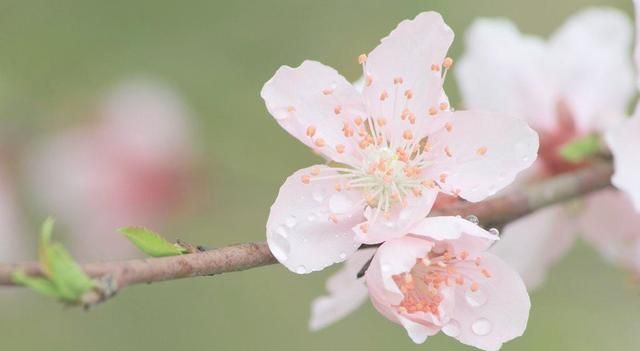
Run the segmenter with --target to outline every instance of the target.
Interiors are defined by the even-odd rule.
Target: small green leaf
[[[559,152],[562,157],[567,161],[574,163],[578,163],[597,153],[601,150],[600,138],[596,135],[592,134],[584,137],[573,140],[562,146]]]
[[[59,294],[57,288],[51,281],[46,278],[38,277],[32,277],[28,275],[22,271],[17,271],[12,274],[12,280],[17,284],[25,286],[33,290],[34,291],[50,297],[59,298]]]
[[[143,252],[148,255],[153,257],[174,256],[183,254],[187,252],[187,249],[179,245],[171,243],[156,233],[145,228],[135,227],[127,227],[118,230],[124,235],[136,246]]]
[[[51,281],[56,287],[61,299],[71,301],[77,301],[88,291],[94,287],[94,283],[84,272],[64,247],[58,243],[54,243],[49,247],[48,252],[49,256],[48,259],[50,272],[49,277]]]
[[[53,227],[55,222],[53,218],[49,218],[42,224],[38,250],[39,262],[45,277],[30,277],[22,272],[18,272],[13,275],[13,279],[17,282],[29,287],[33,290],[48,296],[52,296],[70,302],[77,302],[82,296],[85,293],[94,287],[92,280],[85,274],[81,268],[62,245],[51,241]]]

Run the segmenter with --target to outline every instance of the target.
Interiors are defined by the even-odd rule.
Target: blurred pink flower
[[[185,108],[175,94],[162,86],[140,82],[130,82],[118,88],[104,102],[94,123],[63,131],[49,137],[32,153],[28,169],[35,196],[47,213],[58,217],[62,224],[68,226],[72,233],[72,248],[75,255],[82,259],[114,259],[131,256],[135,250],[116,230],[121,227],[131,225],[148,226],[154,228],[162,227],[180,205],[187,190],[192,158],[191,125]]]
[[[465,344],[485,350],[498,350],[503,343],[522,335],[526,327],[530,306],[530,301],[524,284],[518,274],[503,261],[485,250],[498,238],[471,222],[455,217],[434,217],[425,219],[410,230],[411,235],[388,241],[379,248],[365,276],[371,300],[375,308],[388,319],[403,326],[413,341],[419,344],[441,331]]]
[[[632,26],[626,15],[614,9],[598,8],[581,11],[572,17],[546,42],[537,37],[522,35],[513,23],[503,19],[482,19],[473,24],[466,37],[466,53],[460,61],[456,76],[461,89],[463,99],[469,108],[485,108],[523,116],[540,135],[540,157],[531,171],[519,178],[518,183],[526,183],[545,176],[561,173],[582,166],[564,160],[558,152],[562,146],[580,137],[603,132],[623,119],[627,105],[633,94],[633,69],[630,57]],[[547,269],[563,256],[572,245],[578,232],[583,215],[579,201],[568,205],[559,205],[547,208],[509,224],[504,228],[502,240],[491,249],[517,269],[531,290],[542,284]]]
[[[345,260],[363,243],[378,243],[404,234],[408,228],[428,214],[439,191],[459,196],[470,201],[480,201],[509,184],[518,172],[528,167],[534,160],[538,146],[537,135],[521,120],[510,115],[479,112],[452,112],[442,88],[444,74],[452,61],[444,57],[453,39],[453,32],[436,12],[425,12],[410,20],[403,21],[368,57],[360,56],[366,82],[361,93],[333,69],[314,61],[305,61],[297,68],[282,66],[260,92],[269,111],[284,129],[333,163],[313,166],[294,173],[284,184],[271,210],[267,225],[267,237],[271,250],[281,263],[294,272],[308,273]]]

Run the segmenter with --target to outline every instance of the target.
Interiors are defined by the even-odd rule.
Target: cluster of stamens
[[[492,276],[489,270],[482,267],[480,257],[470,258],[468,251],[462,251],[457,255],[450,249],[438,254],[431,251],[423,258],[418,258],[411,271],[391,276],[402,293],[404,298],[396,307],[400,313],[411,313],[422,312],[429,313],[439,316],[439,307],[443,300],[442,288],[456,286],[468,289],[473,293],[477,292],[479,288],[479,283],[469,276],[475,270],[480,272],[484,277],[488,278]]]

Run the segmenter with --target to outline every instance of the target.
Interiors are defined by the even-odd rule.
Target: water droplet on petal
[[[281,231],[277,230],[269,236],[269,248],[278,261],[285,262],[288,258],[290,251],[290,246],[289,242],[285,236],[283,236]],[[284,229],[280,227],[279,229]]]
[[[339,256],[340,259],[342,260],[346,259],[347,256],[346,253],[340,253]]]
[[[496,228],[491,228],[487,231],[493,235],[498,236],[500,235],[500,233],[498,229]]]
[[[451,337],[455,337],[459,335],[460,333],[460,326],[458,322],[454,320],[451,320],[450,322],[445,325],[442,329],[443,332],[447,335]]]
[[[468,304],[473,307],[479,307],[483,305],[487,302],[487,296],[482,289],[480,289],[476,291],[468,290],[465,291],[465,298]]]
[[[352,207],[352,202],[348,197],[343,194],[333,194],[329,200],[329,208],[332,213],[338,214],[342,214],[348,212]]]
[[[491,322],[484,318],[482,318],[477,320],[472,324],[471,328],[474,333],[480,336],[484,336],[489,334],[491,332],[492,328]]]
[[[283,237],[283,238],[287,238],[288,236],[288,234],[285,229],[281,226],[280,226],[276,229],[276,233]]]
[[[292,216],[291,216],[286,219],[285,224],[287,227],[292,228],[297,224],[296,218]]]
[[[324,197],[322,193],[318,192],[314,192],[312,195],[312,197],[315,201],[320,202],[322,202],[324,199]]]
[[[473,215],[470,215],[466,217],[466,220],[474,224],[478,224],[479,222],[479,220],[477,216]]]

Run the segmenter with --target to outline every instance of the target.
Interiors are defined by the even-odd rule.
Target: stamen
[[[306,135],[310,137],[312,137],[314,136],[316,132],[316,128],[313,126],[309,126],[306,131]]]

